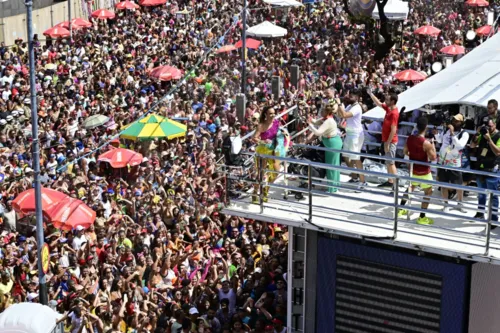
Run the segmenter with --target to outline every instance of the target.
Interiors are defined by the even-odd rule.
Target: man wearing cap
[[[446,132],[437,140],[441,141],[441,147],[439,152],[438,161],[440,165],[449,167],[460,168],[462,167],[462,157],[463,151],[466,146],[469,139],[469,134],[462,129],[464,122],[464,117],[459,113],[452,117],[451,122],[447,127]],[[462,172],[455,170],[448,170],[439,168],[438,171],[438,180],[441,182],[462,185],[463,181]],[[465,211],[462,204],[463,198],[463,190],[457,190],[457,199],[458,203],[455,209],[465,214]],[[441,187],[441,195],[445,202],[444,212],[449,212],[451,208],[448,205],[448,188]]]

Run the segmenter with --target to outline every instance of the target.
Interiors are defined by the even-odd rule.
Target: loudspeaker
[[[281,80],[279,76],[273,76],[272,79],[272,93],[275,100],[278,100],[280,96],[281,90]]]
[[[236,115],[239,122],[243,125],[245,124],[246,103],[246,96],[243,94],[238,94],[236,97]]]
[[[300,75],[299,66],[297,65],[292,65],[290,69],[291,71],[291,81],[293,87],[298,88],[299,79]]]

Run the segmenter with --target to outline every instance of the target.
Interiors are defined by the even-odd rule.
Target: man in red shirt
[[[386,112],[382,127],[382,138],[383,150],[386,157],[396,158],[396,153],[398,140],[397,129],[398,131],[399,112],[397,106],[398,96],[395,94],[388,94],[385,99],[385,103],[382,103],[369,89],[368,93],[375,104]],[[394,161],[386,160],[387,173],[395,175],[397,171]],[[387,182],[379,185],[379,187],[393,187],[393,179],[389,178]]]

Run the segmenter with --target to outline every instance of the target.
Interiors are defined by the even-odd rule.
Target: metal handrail
[[[402,206],[399,203],[400,196],[399,189],[399,184],[402,179],[408,182],[416,182],[415,178],[409,176],[395,175],[368,170],[362,170],[341,166],[336,166],[323,163],[295,159],[284,157],[255,154],[259,167],[258,179],[256,183],[260,190],[259,198],[260,214],[264,214],[264,202],[263,191],[264,187],[268,186],[286,190],[295,190],[307,193],[308,201],[308,212],[306,221],[320,230],[325,229],[314,224],[313,198],[313,194],[318,194],[318,191],[313,189],[313,185],[318,185],[312,182],[314,178],[311,171],[313,167],[329,170],[340,170],[355,173],[388,178],[393,178],[395,186],[392,195],[394,203],[389,205],[385,202],[369,199],[371,203],[388,206],[394,208],[393,217],[392,236],[383,238],[396,240],[398,232],[398,215],[399,209],[403,207],[408,210],[412,211],[432,213],[437,213],[432,209],[422,209],[419,207],[411,207],[411,201],[409,200],[408,205]],[[289,186],[289,185],[270,184],[264,183],[264,173],[274,171],[264,169],[266,159],[273,159],[282,161],[289,164],[298,164],[303,166],[307,166],[307,188]],[[474,218],[469,219],[486,224],[486,238],[484,248],[484,255],[488,256],[490,249],[491,238],[492,200],[495,195],[500,195],[500,191],[471,187],[440,182],[439,181],[418,179],[419,183],[429,184],[435,186],[440,186],[452,189],[468,191],[488,195],[488,203],[486,209],[487,219],[483,220]],[[351,200],[355,198],[344,195],[340,193],[328,194],[324,195],[335,197],[343,197]],[[417,163],[417,161],[413,161],[398,159],[385,158],[383,159],[399,161],[406,163]],[[439,212],[440,215],[456,218],[461,216],[449,213]],[[498,175],[484,172],[476,172],[479,174],[498,177]],[[328,150],[336,152],[347,152],[326,148],[320,150]],[[286,172],[278,172],[284,175],[286,180],[287,175],[293,175]],[[359,153],[358,155],[372,157],[372,155]],[[303,145],[295,145],[310,148],[320,148]],[[440,166],[426,163],[433,167],[440,167]],[[413,194],[407,193],[408,200]],[[439,229],[448,230],[447,228],[435,227]],[[457,168],[451,168],[444,167],[447,169],[456,170]],[[331,185],[329,181],[327,186],[339,186]]]

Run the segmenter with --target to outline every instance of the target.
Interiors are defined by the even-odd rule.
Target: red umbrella
[[[155,68],[154,68],[150,71],[149,76],[157,79],[163,81],[177,80],[182,78],[182,71],[174,67],[170,66],[160,66]]]
[[[134,166],[138,165],[142,163],[143,157],[141,154],[134,151],[122,148],[113,148],[107,152],[102,154],[98,157],[98,161],[107,162],[114,168],[122,168],[128,166],[126,165]]]
[[[220,47],[217,51],[217,53],[221,53],[230,52],[237,49],[237,47],[233,45],[227,45]]]
[[[464,3],[467,5],[474,7],[485,7],[489,6],[489,3],[487,1],[483,0],[468,0]]]
[[[425,35],[432,36],[436,36],[440,34],[441,30],[436,28],[432,26],[426,25],[427,26],[423,26],[415,30],[415,34]]]
[[[162,5],[166,3],[166,0],[142,0],[138,3],[142,6],[157,6]]]
[[[80,18],[76,18],[71,20],[71,25],[72,29],[76,30],[79,29],[92,27],[92,23],[84,19]],[[56,25],[55,27],[62,27],[68,29],[69,29],[69,21],[65,21]]]
[[[246,41],[246,48],[253,49],[258,49],[262,42],[251,38],[247,38]],[[242,48],[242,42],[240,39],[234,46],[237,48]]]
[[[402,81],[422,81],[426,79],[426,75],[423,74],[414,70],[408,69],[410,70],[405,70],[396,74],[394,76],[397,80]]]
[[[490,25],[486,25],[476,29],[477,36],[478,35],[483,36],[488,35],[490,34],[492,30],[492,26]]]
[[[62,38],[69,37],[70,35],[70,31],[62,27],[52,27],[43,32],[43,35],[48,36],[52,38]]]
[[[63,230],[71,230],[79,226],[87,228],[94,223],[96,216],[96,212],[90,208],[82,201],[71,197],[67,197],[48,206],[44,211],[44,217],[52,223],[57,228]]]
[[[102,19],[114,19],[115,17],[115,13],[110,11],[106,9],[99,9],[93,12],[92,12],[91,16],[95,18]]]
[[[140,8],[140,6],[133,2],[126,0],[128,1],[122,1],[116,4],[116,9],[121,9],[119,10],[128,9],[136,9]]]
[[[12,202],[12,206],[16,212],[23,214],[33,213],[35,210],[35,189],[29,189],[19,194]],[[52,189],[46,188],[42,188],[42,208],[45,208],[54,203],[62,200],[68,196],[61,192]]]
[[[465,50],[463,46],[457,45],[451,45],[446,47],[445,47],[440,50],[441,53],[449,55],[455,55],[464,54],[465,52]]]

